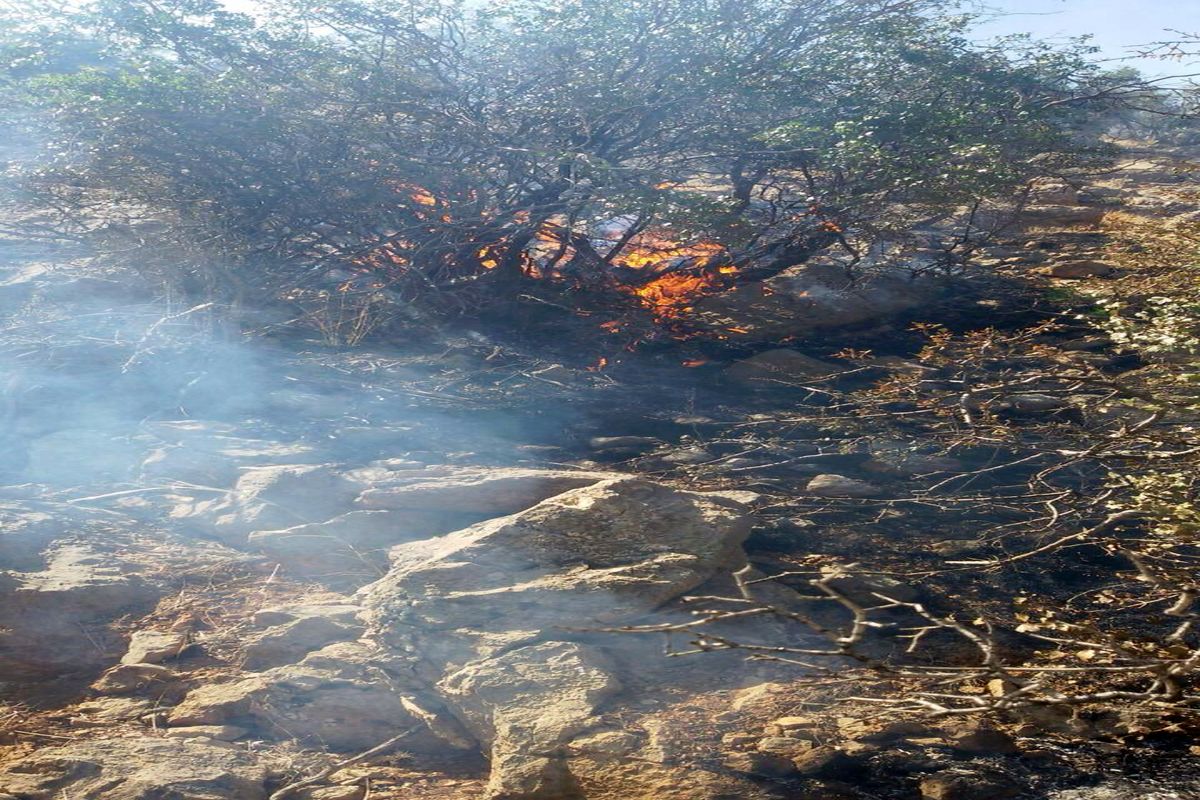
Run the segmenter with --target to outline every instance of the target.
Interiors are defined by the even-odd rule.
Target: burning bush
[[[654,321],[677,321],[697,297],[774,274],[823,250],[839,251],[853,267],[878,244],[986,199],[1009,198],[1034,174],[1062,173],[1094,162],[1098,154],[1072,133],[1083,107],[1105,102],[1114,83],[1086,61],[1087,49],[1058,50],[1022,41],[975,45],[946,0],[744,0],[597,0],[563,3],[527,0],[465,5],[449,0],[355,0],[313,4],[284,0],[253,16],[231,13],[213,0],[103,0],[40,41],[102,42],[106,49],[94,68],[29,68],[35,48],[23,50],[19,82],[37,104],[54,113],[54,155],[30,184],[77,223],[101,196],[127,217],[104,227],[138,263],[186,293],[228,303],[275,301],[337,291],[380,295],[421,315],[472,311],[542,292],[569,307],[595,304],[647,310]],[[945,263],[971,247],[972,231],[942,229]],[[169,222],[149,234],[136,222],[146,216]]]

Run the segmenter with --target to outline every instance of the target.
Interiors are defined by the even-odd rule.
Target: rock
[[[693,322],[715,333],[725,334],[731,327],[739,329],[738,337],[753,341],[775,341],[819,330],[876,324],[936,299],[944,290],[943,284],[931,279],[915,279],[907,270],[885,267],[867,268],[860,277],[852,278],[841,265],[816,258],[804,264],[789,268],[759,283],[745,283],[735,292],[727,292],[701,299],[696,303],[692,317]]]
[[[366,787],[358,785],[319,787],[302,790],[294,796],[299,800],[362,800],[366,795]]]
[[[1023,209],[1019,221],[1022,225],[1044,227],[1064,227],[1095,226],[1101,222],[1106,212],[1104,208],[1097,206],[1049,205],[1032,205]]]
[[[766,389],[802,384],[815,378],[822,378],[841,371],[839,366],[813,358],[791,349],[782,348],[767,351],[737,362],[725,370],[726,377],[739,383]]]
[[[1113,266],[1104,262],[1091,260],[1081,260],[1079,261],[1063,262],[1055,264],[1047,268],[1046,274],[1053,278],[1066,279],[1081,279],[1093,277],[1102,277],[1110,275],[1116,271]]]
[[[148,698],[104,697],[78,704],[74,709],[79,716],[71,718],[71,725],[79,727],[99,727],[143,718],[154,711],[155,703]]]
[[[274,606],[261,609],[255,613],[252,619],[254,625],[261,627],[279,625],[308,617],[323,617],[345,625],[356,625],[358,615],[362,610],[360,606],[343,603],[297,603],[286,605]]]
[[[761,752],[782,756],[792,759],[814,748],[812,741],[788,736],[767,736],[757,742],[756,749]]]
[[[938,738],[939,732],[928,725],[914,720],[903,720],[889,723],[875,731],[858,737],[858,741],[874,744],[893,744],[902,741],[920,739],[928,740]]]
[[[839,749],[829,746],[821,746],[803,753],[793,759],[796,771],[807,777],[848,778],[858,774],[864,768],[859,760]]]
[[[809,494],[821,497],[867,498],[879,496],[883,490],[871,483],[835,474],[823,474],[815,476],[807,485],[806,490]]]
[[[872,458],[863,464],[863,469],[882,474],[907,477],[937,473],[964,471],[964,466],[962,462],[952,457],[931,455],[897,450],[878,450],[873,453]]]
[[[349,510],[360,487],[328,465],[280,465],[254,468],[245,472],[237,482],[229,497],[204,506],[200,516],[211,521],[214,532],[228,541],[241,542],[253,531],[282,529],[305,523],[326,521]]]
[[[146,609],[156,597],[156,589],[139,575],[142,567],[84,544],[62,544],[46,552],[44,570],[0,575],[0,670],[11,681],[26,676],[43,679],[49,674],[86,670],[115,661],[120,654],[121,640],[107,631],[108,624],[121,615]]]
[[[1010,779],[998,774],[993,775],[955,770],[938,772],[922,780],[920,784],[921,797],[925,800],[991,800],[1003,800],[1017,796],[1022,792]]]
[[[797,772],[796,766],[789,757],[767,752],[739,752],[727,756],[723,762],[724,766],[730,769],[747,774],[771,778],[785,778]]]
[[[661,461],[667,464],[678,465],[693,465],[702,464],[713,461],[715,457],[711,452],[699,447],[689,447],[676,450],[661,456]]]
[[[633,478],[619,478],[561,494],[520,513],[476,525],[436,539],[399,545],[392,552],[392,567],[388,575],[358,593],[369,610],[373,632],[398,644],[425,631],[454,630],[459,638],[506,640],[534,635],[537,631],[611,623],[644,613],[689,590],[717,572],[742,562],[741,546],[752,525],[741,504],[719,496],[685,492]],[[454,637],[442,636],[421,646],[437,649],[454,647]]]
[[[589,447],[593,450],[608,454],[619,455],[638,455],[654,449],[665,444],[661,439],[645,436],[613,436],[609,437],[594,437],[589,440]]]
[[[771,725],[783,731],[789,731],[812,730],[819,727],[819,722],[816,718],[805,716],[790,715],[775,719]]]
[[[187,632],[143,630],[135,632],[131,637],[126,653],[121,659],[122,665],[157,664],[177,656],[188,646],[189,638]]]
[[[1035,204],[1041,206],[1074,206],[1080,203],[1080,194],[1077,187],[1059,181],[1038,181],[1033,185],[1030,197]]]
[[[614,477],[612,473],[578,472],[515,468],[432,467],[424,470],[399,472],[378,482],[377,486],[363,491],[357,502],[364,508],[409,511],[453,512],[482,515],[488,517],[512,514],[526,509],[552,496]]]
[[[162,665],[144,664],[123,664],[107,670],[90,688],[101,694],[116,695],[137,693],[146,690],[162,694],[176,681],[176,674]]]
[[[355,639],[363,632],[363,626],[356,621],[347,622],[321,615],[313,615],[299,618],[270,628],[244,647],[243,667],[248,670],[257,671],[296,662],[305,655],[334,642]]]
[[[491,771],[487,788],[490,798],[562,798],[574,796],[563,746],[592,722],[601,704],[620,688],[607,661],[593,649],[576,643],[549,642],[513,650],[496,658],[464,667],[441,682],[442,691],[454,699],[470,730],[490,748]]]
[[[409,512],[382,509],[353,511],[323,522],[308,523],[278,530],[256,531],[249,535],[248,544],[274,558],[287,567],[288,574],[333,579],[363,577],[374,578],[380,575],[387,560],[386,550],[395,544],[439,535],[479,521],[480,515],[474,514],[466,515],[454,512]]]
[[[165,730],[164,735],[171,738],[207,738],[222,741],[234,741],[241,738],[247,734],[246,729],[230,725],[211,725],[203,726],[172,727]]]
[[[825,580],[829,587],[845,595],[854,602],[870,606],[886,602],[883,598],[903,602],[915,602],[921,599],[921,590],[885,575],[873,575],[869,576],[851,575]]]
[[[617,758],[629,755],[638,749],[642,743],[642,738],[632,731],[624,730],[595,730],[576,737],[570,742],[569,749],[573,754],[587,754],[591,756]]]
[[[954,748],[961,752],[973,755],[1013,755],[1020,752],[1013,738],[1003,731],[991,726],[973,721],[958,726],[952,731],[951,742]]]
[[[8,765],[6,771],[0,774],[0,785],[24,800],[59,800],[68,796],[95,800],[265,800],[267,771],[246,752],[193,739],[147,738],[89,740],[41,749]]]
[[[994,407],[998,410],[1010,410],[1022,413],[1033,413],[1057,410],[1067,407],[1068,403],[1064,398],[1053,395],[1034,393],[1024,393],[1010,396],[1001,400]]]
[[[418,752],[444,752],[448,746],[461,747],[462,739],[448,739],[419,714],[410,696],[423,689],[416,681],[402,682],[384,669],[393,662],[389,654],[367,643],[337,643],[309,654],[298,664],[274,668],[230,682],[197,686],[166,717],[172,727],[208,725],[237,725],[268,739],[290,739],[339,751],[358,751],[372,747],[410,726],[420,729],[404,746]]]

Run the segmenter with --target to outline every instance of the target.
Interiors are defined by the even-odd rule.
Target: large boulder
[[[269,774],[248,752],[196,739],[148,738],[120,738],[82,741],[59,747],[44,748],[11,764],[0,775],[0,789],[24,800],[60,800],[67,797],[94,800],[264,800],[267,796],[264,786]]]
[[[941,282],[928,278],[916,278],[902,269],[880,270],[853,278],[839,265],[815,261],[790,268],[764,281],[742,285],[735,290],[704,298],[696,303],[693,317],[696,324],[717,333],[737,331],[737,338],[758,341],[775,341],[820,330],[879,324],[937,298],[943,290]]]
[[[461,638],[507,645],[552,628],[606,624],[642,614],[695,587],[718,571],[739,563],[751,523],[741,503],[716,495],[686,492],[634,478],[618,478],[560,494],[518,514],[489,521],[434,539],[404,544],[392,549],[392,568],[385,577],[359,591],[377,636],[403,644],[413,636],[431,639],[428,645],[455,662],[454,646]]]
[[[373,635],[412,660],[412,673],[427,681],[491,754],[490,798],[565,800],[579,795],[569,742],[595,724],[606,700],[620,689],[619,668],[597,645],[577,640],[569,631],[619,623],[643,616],[745,559],[740,548],[752,524],[742,504],[727,496],[681,491],[635,478],[616,478],[568,491],[510,516],[487,521],[436,539],[397,545],[388,575],[359,591]],[[647,657],[639,639],[638,659]],[[657,653],[657,643],[644,642]]]

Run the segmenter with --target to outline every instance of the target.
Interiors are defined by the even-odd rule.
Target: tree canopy
[[[1060,49],[1020,37],[984,45],[968,36],[971,22],[944,0],[522,0],[471,4],[448,0],[279,0],[255,17],[230,12],[213,0],[103,0],[13,49],[9,72],[34,104],[54,112],[54,157],[31,183],[62,202],[100,193],[139,213],[170,216],[170,231],[156,235],[155,250],[198,259],[182,283],[225,299],[270,298],[328,282],[330,274],[448,311],[499,298],[536,278],[637,285],[667,269],[706,269],[715,283],[771,274],[833,247],[854,263],[878,241],[981,200],[1011,198],[1030,178],[1098,163],[1104,152],[1080,132],[1083,110],[1105,102],[1117,81],[1089,62],[1086,44]],[[62,66],[62,48],[102,47],[89,66]],[[31,67],[56,46],[58,60]]]

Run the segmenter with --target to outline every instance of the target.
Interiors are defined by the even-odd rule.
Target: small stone
[[[881,492],[880,488],[871,483],[835,474],[822,474],[815,477],[807,484],[806,491],[810,494],[822,497],[837,497],[864,498],[878,496]]]
[[[813,743],[808,740],[786,736],[768,736],[758,741],[756,749],[761,752],[784,756],[793,759],[813,749]]]
[[[1056,396],[1037,393],[1028,393],[1009,396],[1000,407],[1026,413],[1056,410],[1067,406],[1067,402],[1063,399]]]
[[[662,461],[672,464],[683,465],[690,465],[706,463],[714,460],[715,456],[702,448],[684,448],[686,449],[677,450],[662,456]]]
[[[862,765],[858,760],[837,748],[829,746],[821,746],[808,751],[793,759],[794,766],[799,773],[811,777],[818,777],[839,778],[852,776],[862,769]]]
[[[146,664],[157,664],[179,655],[188,646],[189,638],[186,632],[176,631],[162,631],[145,630],[135,632],[131,637],[126,653],[121,659],[121,664],[127,665]]]
[[[1092,277],[1101,277],[1110,275],[1116,270],[1113,266],[1103,262],[1087,260],[1083,261],[1065,262],[1050,266],[1047,270],[1047,274],[1051,277],[1062,279],[1082,279]]]
[[[173,681],[175,675],[169,668],[151,664],[123,664],[110,669],[92,684],[92,689],[100,694],[113,695],[133,693],[148,687],[164,685]]]
[[[812,729],[818,727],[818,721],[812,717],[792,715],[779,718],[770,723],[783,730]]]
[[[219,741],[233,741],[246,735],[247,729],[232,725],[202,725],[200,726],[188,726],[168,728],[163,732],[166,736],[174,738],[189,738],[196,737],[212,739]]]
[[[573,740],[570,745],[571,749],[580,752],[604,756],[617,757],[627,755],[638,748],[642,740],[637,734],[628,731],[618,730],[603,730],[590,733]]]
[[[732,748],[745,748],[754,746],[759,741],[759,737],[753,734],[741,732],[735,733],[728,733],[723,736],[721,741],[724,746]]]
[[[594,437],[589,440],[589,447],[593,450],[609,453],[617,452],[622,453],[643,453],[661,446],[665,443],[658,438],[645,436],[611,436],[609,437]]]
[[[936,736],[936,731],[929,726],[920,722],[908,720],[889,723],[879,730],[861,737],[860,741],[875,744],[883,744],[920,739],[926,739]]]
[[[305,790],[296,795],[297,800],[362,800],[366,794],[366,787],[355,785],[342,786],[316,787]]]
[[[954,748],[961,752],[976,755],[1011,755],[1020,752],[1012,737],[1000,730],[986,725],[979,725],[959,732],[955,735],[952,741]]]
[[[1020,795],[1020,790],[1006,777],[954,771],[947,771],[934,774],[921,781],[920,786],[921,795],[924,800],[1002,800]]]
[[[726,376],[740,383],[762,388],[770,388],[782,385],[800,385],[815,378],[822,378],[838,372],[840,368],[836,365],[813,358],[791,349],[782,348],[767,351],[735,363],[726,370]]]
[[[748,774],[765,777],[782,778],[794,774],[797,770],[792,760],[786,757],[769,753],[755,751],[732,754],[726,757],[723,763],[729,769]]]

